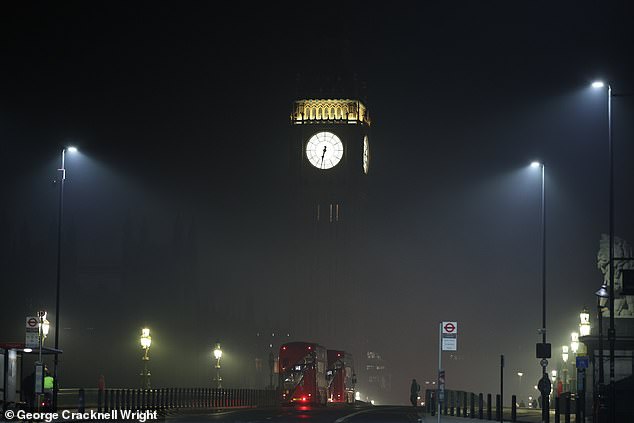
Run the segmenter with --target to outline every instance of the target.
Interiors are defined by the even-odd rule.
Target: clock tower
[[[360,98],[315,96],[294,101],[290,117],[292,135],[290,148],[295,208],[295,244],[293,249],[296,255],[296,295],[294,299],[293,324],[297,337],[322,343],[328,347],[349,348],[344,343],[353,338],[355,329],[360,323],[358,309],[362,307],[363,288],[362,279],[365,221],[368,180],[372,170],[371,158],[370,115],[366,105]]]

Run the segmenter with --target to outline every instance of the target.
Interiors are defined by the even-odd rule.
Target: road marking
[[[400,407],[383,407],[379,409],[373,408],[371,408],[366,410],[362,410],[342,417],[334,421],[336,422],[333,423],[345,423],[347,418],[348,419],[357,415],[369,413],[376,411],[383,410],[398,410],[402,408]]]

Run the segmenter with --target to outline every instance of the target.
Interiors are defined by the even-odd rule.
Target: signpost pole
[[[503,385],[504,363],[504,355],[501,355],[500,358],[501,359],[500,364],[500,422],[502,423],[503,421],[503,413],[504,409],[503,402],[504,389]]]
[[[443,323],[439,321],[439,336],[438,365],[438,375],[442,370],[442,333]],[[436,397],[437,407],[437,422],[440,423],[441,421],[441,416],[440,387],[439,380],[437,383],[437,393]]]

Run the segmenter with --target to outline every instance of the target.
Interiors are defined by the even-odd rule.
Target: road
[[[397,423],[416,423],[420,422],[431,423],[435,422],[435,418],[429,417],[423,418],[423,409],[403,406],[372,406],[354,407],[350,406],[334,407],[315,407],[300,406],[296,407],[248,409],[198,413],[178,413],[166,416],[166,422],[173,423],[215,422],[248,423],[300,422],[315,423],[346,423],[367,422],[386,423],[390,422]],[[443,422],[450,423],[450,421],[443,418]]]
[[[237,409],[220,411],[174,411],[166,416],[166,423],[224,422],[229,423],[272,423],[279,422],[286,423],[295,422],[318,423],[398,423],[402,422],[413,423],[436,423],[437,417],[424,414],[422,408],[414,408],[407,406],[341,406],[315,407],[296,407],[270,408]],[[541,413],[537,410],[518,410],[517,421],[527,423],[537,423],[541,421]],[[465,423],[473,420],[469,418],[447,416],[442,415],[442,423]],[[510,413],[505,418],[504,422],[510,422]],[[551,413],[551,421],[554,421],[554,414]],[[574,415],[571,420],[574,422]]]

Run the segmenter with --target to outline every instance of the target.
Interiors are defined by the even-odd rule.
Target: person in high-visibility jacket
[[[54,380],[53,376],[51,376],[47,368],[46,367],[45,372],[43,387],[45,391],[52,391],[54,387]]]

